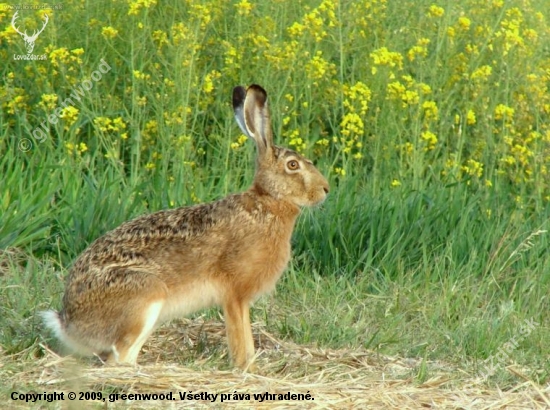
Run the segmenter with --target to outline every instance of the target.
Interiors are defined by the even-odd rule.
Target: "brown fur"
[[[243,193],[230,195],[216,202],[158,212],[126,222],[93,242],[76,260],[67,278],[62,310],[58,313],[51,311],[42,313],[46,323],[64,343],[78,352],[86,354],[94,353],[112,361],[135,363],[141,345],[158,324],[176,316],[189,314],[197,310],[215,305],[222,306],[225,316],[230,354],[236,366],[246,368],[255,356],[248,307],[258,297],[273,290],[290,258],[290,240],[300,206],[313,205],[324,200],[328,191],[328,182],[308,160],[293,151],[273,145],[266,92],[260,87],[252,84],[247,90],[237,86],[232,97],[238,125],[256,143],[258,151],[256,173],[252,187]]]

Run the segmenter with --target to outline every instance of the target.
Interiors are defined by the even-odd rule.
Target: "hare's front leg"
[[[230,354],[233,361],[236,366],[244,370],[248,367],[249,370],[253,370],[251,363],[254,356],[254,345],[249,313],[249,302],[241,300],[230,298],[225,303],[223,307],[226,325],[227,336]]]

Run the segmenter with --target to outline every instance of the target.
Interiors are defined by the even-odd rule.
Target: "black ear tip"
[[[242,86],[236,86],[233,90],[232,98],[233,108],[236,108],[243,105],[246,95],[246,89]]]
[[[251,84],[248,88],[261,93],[267,95],[267,93],[264,88],[257,84]]]
[[[267,98],[267,93],[264,88],[257,84],[253,84],[248,87],[247,92],[249,92],[254,93],[258,102],[263,105],[266,102]]]

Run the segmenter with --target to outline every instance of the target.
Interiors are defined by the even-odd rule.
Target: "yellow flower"
[[[71,53],[76,56],[80,56],[84,54],[84,49],[82,48],[78,48],[71,50]],[[73,59],[73,61],[77,61],[81,62],[81,60],[80,59],[76,60]]]
[[[66,47],[61,47],[61,48],[53,50],[49,53],[49,59],[54,67],[59,67],[60,65],[67,64],[70,62],[70,54]]]
[[[456,36],[456,29],[455,31],[454,27],[448,27],[447,31],[447,35],[452,39]]]
[[[500,104],[495,107],[494,116],[495,120],[501,120],[503,119],[512,120],[515,111],[514,109],[503,104]]]
[[[422,38],[418,40],[416,45],[411,48],[407,53],[407,56],[410,61],[414,61],[415,60],[417,56],[426,57],[428,53],[427,45],[430,43],[430,40],[426,38]]]
[[[437,105],[435,101],[425,101],[422,105],[423,110],[424,108],[424,114],[426,119],[431,120],[429,119],[437,120],[438,118],[438,109]]]
[[[458,26],[463,30],[467,30],[469,29],[471,24],[471,20],[469,18],[465,17],[460,17],[458,20]]]
[[[398,81],[395,81],[387,85],[388,98],[394,100],[400,100],[402,103],[403,109],[409,105],[414,105],[419,103],[420,97],[418,91],[414,90],[407,89],[407,87]],[[412,78],[408,78],[407,76],[404,76],[404,79],[408,82],[409,86],[413,84]],[[418,87],[422,90],[423,87]]]
[[[293,131],[283,133],[284,136],[289,139],[289,145],[294,147],[296,151],[300,152],[304,150],[306,148],[306,144],[304,140],[300,137],[300,130],[298,129],[291,130]]]
[[[42,94],[41,99],[39,106],[43,108],[46,111],[53,111],[56,107],[57,102],[59,97],[55,94]]]
[[[129,8],[128,15],[137,15],[140,11],[141,9],[150,7],[156,5],[157,1],[158,0],[135,0],[133,1],[129,1]]]
[[[387,66],[392,67],[402,68],[403,62],[403,57],[400,53],[396,52],[390,52],[386,47],[382,47],[382,48],[375,50],[369,54],[373,61],[374,65]]]
[[[296,22],[294,22],[287,30],[289,35],[292,37],[301,37],[305,30],[305,26],[303,24]]]
[[[78,118],[79,110],[73,106],[67,106],[61,110],[60,118],[64,119],[65,125],[64,129],[67,129],[76,122],[77,118]]]
[[[145,125],[144,129],[142,132],[144,139],[149,140],[151,139],[158,134],[158,124],[156,120],[149,120]]]
[[[347,113],[343,118],[341,122],[340,126],[342,130],[341,132],[343,136],[358,135],[362,135],[364,131],[364,125],[363,121],[359,115],[355,113]]]
[[[102,31],[101,32],[102,36],[106,38],[107,39],[111,39],[115,38],[118,34],[118,30],[110,26],[105,26],[107,27],[102,27]]]
[[[420,90],[423,95],[427,95],[431,93],[432,92],[431,88],[428,84],[422,83],[418,83],[417,85],[419,90]]]
[[[214,8],[212,3],[203,5],[204,4],[195,4],[199,2],[193,2],[189,2],[191,6],[189,12],[192,19],[200,22],[200,27],[203,31],[209,24],[213,18],[213,12],[215,12],[215,8]]]
[[[435,149],[438,140],[436,135],[430,131],[426,131],[421,133],[421,138],[426,144],[425,150],[428,151]]]
[[[205,94],[210,94],[214,89],[214,81],[220,78],[221,77],[221,73],[219,71],[213,70],[205,76],[203,85],[202,87]]]
[[[81,155],[83,153],[87,151],[88,151],[88,149],[87,145],[83,142],[82,142],[78,144],[70,143],[65,143],[64,145],[68,152],[71,156],[75,154]]]
[[[123,120],[122,117],[118,117],[113,120],[113,126],[112,124],[113,130],[118,131],[125,129],[126,129],[126,125]]]
[[[224,62],[227,67],[240,68],[239,59],[239,54],[234,46],[228,43],[227,44],[227,49],[224,54]]]
[[[96,117],[93,122],[98,127],[100,131],[105,132],[111,129],[111,119],[107,117]]]
[[[529,40],[535,42],[538,38],[538,33],[533,29],[527,28],[529,29],[525,29],[523,32],[524,37]]]
[[[154,30],[152,34],[152,38],[157,44],[158,48],[161,48],[164,44],[168,44],[168,34],[162,30]]]
[[[419,100],[419,95],[417,91],[407,90],[403,96],[402,97],[403,102],[403,106],[409,105],[413,105],[418,104]]]
[[[353,86],[344,85],[343,91],[345,98],[343,104],[345,108],[354,113],[357,112],[362,116],[366,115],[368,108],[368,103],[370,102],[372,94],[370,89],[363,82],[358,81]]]
[[[409,155],[413,153],[414,149],[413,143],[407,142],[406,143],[398,145],[396,145],[396,148],[403,154]]]
[[[440,17],[444,15],[445,11],[443,8],[436,5],[431,5],[429,8],[428,12],[428,16],[431,17]]]
[[[231,149],[235,150],[241,147],[248,139],[248,137],[244,135],[241,134],[237,139],[237,142],[234,142],[230,144]]]
[[[483,65],[477,69],[471,74],[470,78],[473,80],[486,80],[491,76],[492,72],[492,67],[488,65]]]
[[[253,5],[247,0],[241,0],[239,3],[235,4],[235,6],[237,10],[239,15],[248,16],[252,10],[253,9]]]
[[[466,117],[466,121],[468,125],[474,125],[476,122],[476,116],[474,111],[470,109],[471,110],[468,110]]]
[[[126,125],[122,117],[118,117],[113,120],[107,117],[96,117],[93,122],[99,130],[103,132],[107,132],[111,131],[118,132],[126,129]],[[127,138],[126,132],[124,135],[121,135],[122,140]]]
[[[133,73],[134,78],[144,80],[149,80],[151,76],[148,74],[142,73],[142,72],[138,70],[134,70]]]
[[[396,188],[394,187],[398,187],[402,185],[402,183],[397,179],[393,179],[390,184],[390,186]]]
[[[387,87],[388,92],[389,96],[394,98],[395,99],[400,99],[403,94],[405,93],[406,89],[406,88],[403,84],[398,81],[394,81],[396,82],[389,83]]]
[[[316,54],[306,65],[306,71],[309,77],[314,80],[319,80],[323,78],[328,74],[335,72],[335,66],[327,61],[322,57],[322,51],[318,50]]]
[[[482,176],[483,170],[483,164],[479,162],[472,159],[468,159],[465,166],[464,164],[461,168],[465,173],[471,176],[478,177],[478,178]]]
[[[334,171],[337,175],[344,176],[346,175],[346,173],[345,169],[344,169],[340,167],[336,167],[335,166]]]

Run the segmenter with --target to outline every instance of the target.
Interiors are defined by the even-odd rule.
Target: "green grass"
[[[251,143],[236,144],[239,134],[230,109],[230,91],[235,84],[257,82],[268,90],[277,142],[303,150],[331,180],[331,194],[323,206],[302,213],[293,238],[294,258],[275,295],[258,304],[253,316],[266,323],[269,331],[297,342],[329,347],[362,347],[389,354],[451,362],[473,374],[519,331],[528,318],[540,324],[510,354],[509,361],[526,367],[526,376],[540,383],[548,383],[550,328],[548,290],[550,286],[550,182],[549,54],[550,27],[535,14],[550,15],[546,0],[508,1],[500,10],[487,10],[477,1],[438,2],[446,11],[439,19],[428,15],[431,2],[340,2],[332,15],[316,1],[257,3],[249,16],[239,14],[234,3],[188,1],[159,4],[129,16],[127,2],[89,4],[74,0],[63,4],[37,42],[35,53],[49,52],[48,61],[13,61],[12,54],[23,53],[23,42],[16,33],[0,36],[0,55],[6,63],[0,70],[0,188],[0,345],[4,356],[25,351],[29,360],[43,352],[37,343],[53,343],[37,321],[36,311],[60,306],[64,278],[73,259],[95,238],[134,216],[161,209],[213,200],[246,188],[252,179],[254,151]],[[78,115],[50,125],[47,137],[42,143],[29,134],[54,110],[39,104],[44,94],[57,94],[62,101],[98,67],[102,57],[112,66],[77,105]],[[399,80],[411,92],[429,84],[431,91],[415,103],[392,97],[387,85]],[[505,28],[514,15],[517,6],[524,45],[507,48]],[[371,53],[384,47],[402,57],[401,66],[376,65]],[[487,381],[508,389],[520,381],[502,366]],[[342,121],[349,113],[359,113],[363,102],[368,104],[361,129],[352,132]],[[410,61],[406,54],[422,37],[430,40],[426,56]],[[126,128],[102,129],[97,118],[122,118]],[[472,81],[472,73],[484,65],[492,66],[492,74],[484,81]],[[433,100],[438,106],[438,118],[428,118],[422,104]],[[348,89],[361,81],[371,94],[352,97]],[[499,103],[514,109],[513,117],[499,118],[495,111]],[[316,10],[322,21],[319,27],[302,17]],[[471,20],[471,29],[459,31],[461,12]],[[307,27],[300,35],[288,30],[297,20]],[[34,146],[26,153],[19,149],[21,139],[29,138]],[[109,25],[120,31],[113,39],[100,34]],[[438,136],[433,147],[422,136],[428,130]],[[538,41],[529,41],[525,29],[537,30]],[[475,111],[476,124],[467,123],[467,110]],[[426,379],[428,370],[419,368],[418,379]],[[7,11],[0,21],[9,22],[13,12]],[[85,49],[78,62],[76,48]],[[89,25],[83,38],[82,21]],[[322,61],[312,58],[321,51]],[[319,63],[327,70],[320,76]]]

